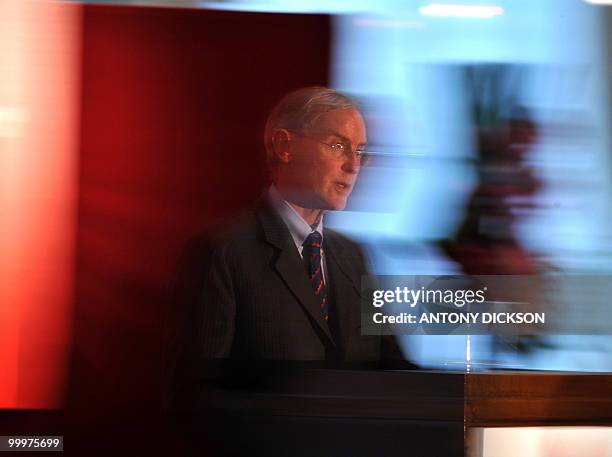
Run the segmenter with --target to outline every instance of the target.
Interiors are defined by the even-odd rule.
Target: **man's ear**
[[[275,161],[287,164],[290,160],[290,143],[291,137],[289,131],[285,129],[277,129],[272,136],[272,146],[274,154]]]

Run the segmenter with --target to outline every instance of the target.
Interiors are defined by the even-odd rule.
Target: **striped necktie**
[[[306,239],[303,244],[303,256],[309,279],[315,294],[317,302],[319,305],[324,319],[327,321],[329,314],[326,289],[323,276],[321,251],[322,235],[318,232],[314,230]]]

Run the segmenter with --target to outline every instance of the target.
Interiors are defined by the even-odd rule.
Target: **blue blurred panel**
[[[570,0],[531,2],[485,2],[491,6],[503,6],[503,14],[491,18],[437,17],[420,14],[424,1],[409,6],[388,4],[376,12],[337,16],[333,59],[333,85],[354,94],[362,103],[367,120],[370,149],[376,154],[372,167],[363,170],[348,211],[328,215],[328,222],[367,243],[377,274],[446,274],[450,273],[525,274],[587,274],[612,272],[611,187],[606,133],[609,125],[605,102],[607,71],[602,47],[604,25],[598,9],[583,2]],[[596,371],[611,370],[612,337],[581,337],[506,339],[473,336],[470,342],[473,369],[485,369],[502,367]],[[465,367],[467,344],[466,337],[412,336],[403,338],[404,349],[414,360],[426,366],[454,368]]]

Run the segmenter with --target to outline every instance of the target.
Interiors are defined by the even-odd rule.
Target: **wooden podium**
[[[483,451],[484,430],[488,428],[513,427],[588,426],[612,426],[612,374],[590,374],[547,372],[505,372],[466,374],[466,457],[486,457],[487,453]]]
[[[612,376],[603,374],[581,374],[534,372],[461,373],[413,371],[310,370],[301,372],[274,375],[262,380],[255,389],[211,389],[202,401],[207,409],[206,419],[198,424],[196,436],[204,433],[213,438],[211,455],[372,456],[447,456],[477,455],[479,434],[482,427],[569,425],[612,425]]]

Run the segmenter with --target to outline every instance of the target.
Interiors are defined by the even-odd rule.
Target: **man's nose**
[[[360,158],[358,158],[356,154],[350,152],[345,158],[342,169],[346,172],[355,174],[359,172],[360,168]]]

